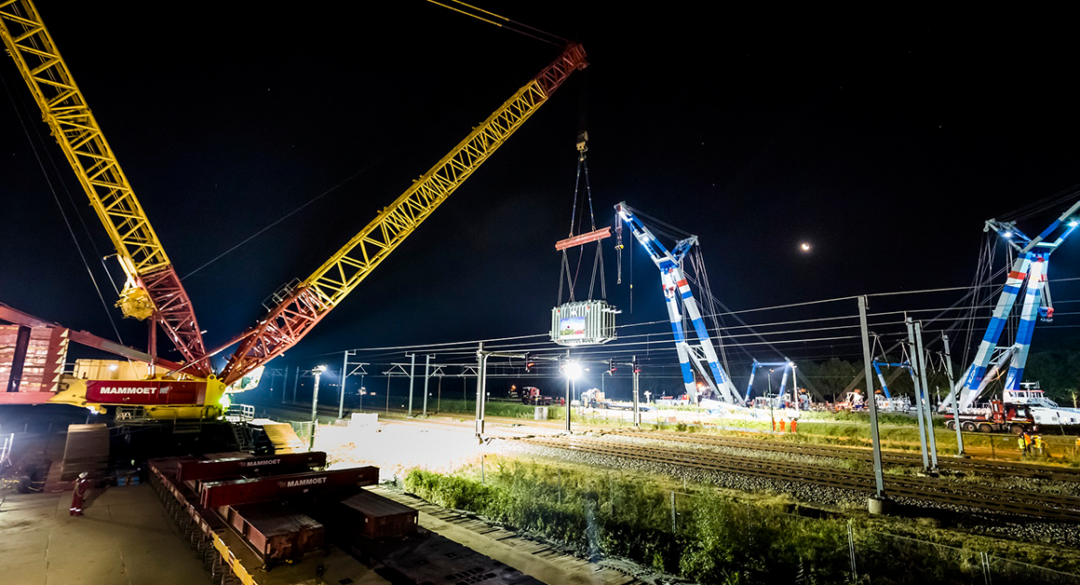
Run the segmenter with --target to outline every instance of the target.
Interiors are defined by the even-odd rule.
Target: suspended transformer
[[[603,344],[616,339],[615,315],[621,312],[603,300],[587,300],[563,304],[552,309],[551,340],[559,345],[570,346],[596,345]]]
[[[562,260],[559,295],[559,305],[552,309],[551,340],[557,344],[565,346],[583,346],[603,344],[616,339],[615,317],[620,311],[606,302],[606,289],[601,241],[611,236],[611,227],[597,228],[595,224],[586,156],[588,136],[587,132],[580,132],[577,143],[578,157],[577,178],[574,189],[574,200],[569,237],[556,242],[555,248],[562,253]],[[583,258],[585,244],[596,242],[596,252],[587,300],[575,301],[576,273],[572,274],[567,249],[578,248]],[[586,202],[592,231],[575,235],[580,227],[579,218],[583,220]],[[584,173],[586,195],[581,201],[582,209],[579,217],[578,210],[578,191],[580,179]],[[593,299],[594,286],[599,275],[601,299]],[[569,288],[569,302],[563,303],[563,277]]]

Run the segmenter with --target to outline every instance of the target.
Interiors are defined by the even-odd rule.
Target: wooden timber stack
[[[80,473],[87,472],[91,478],[97,479],[105,475],[109,461],[109,430],[106,424],[71,424],[68,429],[60,479],[65,482],[72,481],[78,477]]]

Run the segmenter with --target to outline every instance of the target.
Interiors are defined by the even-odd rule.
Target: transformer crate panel
[[[551,341],[566,346],[582,346],[603,344],[616,339],[615,316],[619,311],[602,300],[590,300],[564,304],[552,309],[551,332]]]

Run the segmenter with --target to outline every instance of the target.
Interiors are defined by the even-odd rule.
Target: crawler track
[[[751,457],[656,446],[617,444],[609,441],[573,438],[535,438],[527,440],[532,444],[614,457],[770,478],[872,493],[876,489],[873,473],[844,470],[823,466],[788,463]],[[1013,489],[992,488],[936,478],[923,478],[890,475],[886,477],[886,493],[893,498],[900,497],[941,504],[963,506],[980,510],[1080,523],[1080,498],[1045,494]]]

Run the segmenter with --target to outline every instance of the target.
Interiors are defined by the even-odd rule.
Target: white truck
[[[1002,400],[993,400],[987,405],[981,407],[962,409],[959,415],[961,429],[970,432],[1011,432],[1018,435],[1026,431],[1037,431],[1041,429],[1057,429],[1073,433],[1080,432],[1080,409],[1061,407],[1046,397],[1037,382],[1022,384],[1021,390],[1012,391],[1004,389]],[[945,415],[947,427],[952,430],[955,426],[953,413],[947,411]]]

